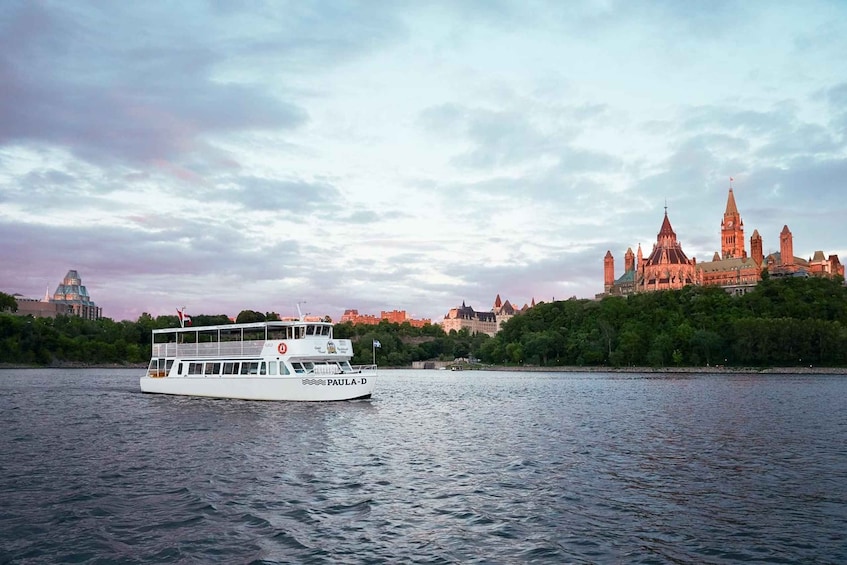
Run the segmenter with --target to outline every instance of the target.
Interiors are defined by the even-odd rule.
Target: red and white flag
[[[191,326],[191,318],[190,316],[185,314],[182,310],[177,309],[178,316],[180,324],[181,327],[185,327],[187,325]]]

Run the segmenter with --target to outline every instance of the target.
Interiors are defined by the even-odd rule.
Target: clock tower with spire
[[[736,205],[732,187],[730,182],[728,198],[726,208],[721,225],[722,248],[721,255],[721,259],[738,258],[746,258],[743,224],[741,217]]]

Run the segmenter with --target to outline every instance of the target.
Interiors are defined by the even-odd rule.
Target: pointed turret
[[[751,249],[751,254],[752,258],[757,265],[757,266],[761,267],[764,259],[763,252],[763,244],[762,239],[758,231],[754,230],[753,234],[750,241]]]
[[[625,272],[629,272],[635,270],[635,256],[630,246],[625,253]]]
[[[793,236],[787,225],[784,225],[784,227],[780,234],[780,262],[783,267],[789,267],[794,265],[793,246]]]
[[[497,294],[494,305],[495,308],[497,309],[501,308],[502,304],[501,298],[499,294]]]
[[[614,259],[612,255],[610,250],[608,250],[604,258],[604,290],[607,294],[609,292],[613,284],[615,279],[614,274]]]
[[[668,217],[667,210],[665,212],[663,222],[659,232],[659,237],[664,236],[669,236],[676,237],[676,235],[672,228]]]
[[[677,237],[670,223],[667,212],[667,209],[665,209],[664,219],[657,237],[657,245],[661,247],[664,246],[674,246],[677,241]]]
[[[725,216],[730,215],[737,216],[739,214],[734,196],[733,190],[731,187],[729,190],[727,203],[726,207]]]

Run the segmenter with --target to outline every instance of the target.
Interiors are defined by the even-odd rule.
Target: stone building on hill
[[[373,315],[363,314],[359,314],[358,309],[349,309],[345,310],[340,320],[341,323],[348,322],[355,324],[359,324],[376,325],[385,320],[391,323],[396,323],[400,324],[408,322],[412,327],[422,327],[431,323],[431,319],[414,319],[408,317],[405,310],[382,311],[379,317]]]
[[[496,328],[495,333],[500,331],[502,324],[515,316],[525,312],[536,305],[534,298],[532,299],[531,304],[524,304],[523,308],[517,309],[511,304],[509,300],[503,302],[499,294],[498,294],[495,299],[494,305],[491,311],[495,314],[496,322]]]
[[[98,307],[91,299],[76,270],[69,270],[51,297],[48,290],[42,300],[26,298],[18,294],[14,295],[18,308],[16,314],[25,316],[30,315],[37,317],[55,317],[59,315],[71,315],[94,320],[102,318],[102,308]]]
[[[441,323],[443,330],[448,333],[452,330],[459,331],[466,328],[471,334],[480,333],[484,333],[492,336],[496,333],[497,329],[496,315],[492,312],[485,312],[475,311],[472,307],[468,306],[463,302],[461,307],[451,309],[445,316]]]
[[[742,293],[756,285],[761,278],[763,259],[763,249],[762,238],[755,229],[751,237],[751,255],[746,254],[743,221],[737,207],[733,191],[730,186],[725,212],[721,224],[721,250],[720,254],[716,251],[712,261],[702,262],[699,267],[701,277],[700,284],[707,285],[714,285],[729,289],[735,293]]]
[[[695,258],[689,259],[684,252],[670,223],[666,207],[663,222],[657,237],[657,241],[646,260],[642,260],[642,253],[639,245],[638,254],[638,276],[636,282],[636,292],[647,292],[660,290],[677,289],[687,285],[694,284],[697,278]]]
[[[28,298],[18,294],[14,294],[13,297],[16,301],[17,305],[17,310],[14,314],[22,316],[32,316],[36,318],[43,318],[45,317],[54,318],[58,315],[72,315],[73,313],[70,307],[66,304],[51,302],[48,290],[42,299]]]
[[[664,218],[657,236],[657,240],[653,247],[649,256],[645,259],[639,243],[636,257],[630,247],[625,254],[625,270],[623,275],[617,279],[614,278],[614,258],[609,250],[604,259],[604,295],[626,295],[634,293],[673,289],[677,289],[690,284],[697,284],[696,260],[688,258],[684,252],[671,225],[666,208]]]
[[[84,318],[94,320],[102,317],[102,308],[98,307],[91,299],[86,288],[82,283],[81,277],[76,270],[69,270],[62,282],[58,286],[50,301],[68,305],[74,315]]]
[[[597,296],[616,295],[627,295],[632,293],[681,288],[689,284],[719,286],[734,294],[743,294],[761,280],[763,270],[771,276],[803,276],[844,277],[844,267],[835,253],[828,256],[818,250],[807,260],[793,255],[793,235],[786,224],[779,235],[780,251],[765,256],[763,242],[758,230],[754,230],[750,240],[750,255],[745,248],[744,225],[736,203],[732,186],[730,186],[725,210],[721,223],[721,251],[715,253],[712,260],[698,263],[695,258],[688,259],[683,251],[670,224],[666,208],[664,220],[650,255],[645,261],[639,244],[636,260],[630,247],[625,254],[625,268],[622,276],[615,278],[614,258],[609,250],[604,257],[604,293]]]
[[[461,307],[451,309],[442,321],[441,325],[445,332],[456,330],[466,329],[471,333],[483,333],[493,336],[500,330],[502,324],[515,316],[525,312],[537,304],[533,298],[530,304],[526,304],[520,309],[514,307],[507,299],[504,303],[498,293],[495,299],[494,305],[491,311],[487,312],[475,311],[472,307],[468,306],[463,302]]]

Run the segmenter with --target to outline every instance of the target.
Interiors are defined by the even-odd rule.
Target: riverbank
[[[696,373],[739,374],[749,373],[760,374],[840,374],[847,375],[847,367],[738,367],[720,366],[698,367],[603,367],[567,366],[549,367],[527,366],[487,366],[478,368],[478,370],[535,372],[577,372],[632,373]],[[477,369],[466,368],[465,370],[477,370]]]
[[[554,366],[550,367],[534,366],[496,366],[474,365],[472,366],[462,366],[461,371],[557,372],[608,373],[624,373],[691,374],[695,373],[734,374],[824,374],[847,375],[847,367],[735,367],[721,366],[699,367],[625,367],[583,366]],[[147,363],[133,364],[127,363],[97,364],[75,363],[68,362],[52,364],[47,366],[18,364],[0,363],[0,369],[137,369],[142,370],[147,368]],[[428,369],[409,367],[380,367],[384,370],[397,369],[430,371],[435,369]]]
[[[147,369],[147,363],[140,363],[138,364],[126,363],[94,364],[75,362],[65,362],[61,363],[54,363],[47,365],[24,364],[4,363],[0,363],[0,370],[5,369],[85,369],[89,368],[96,369]]]

